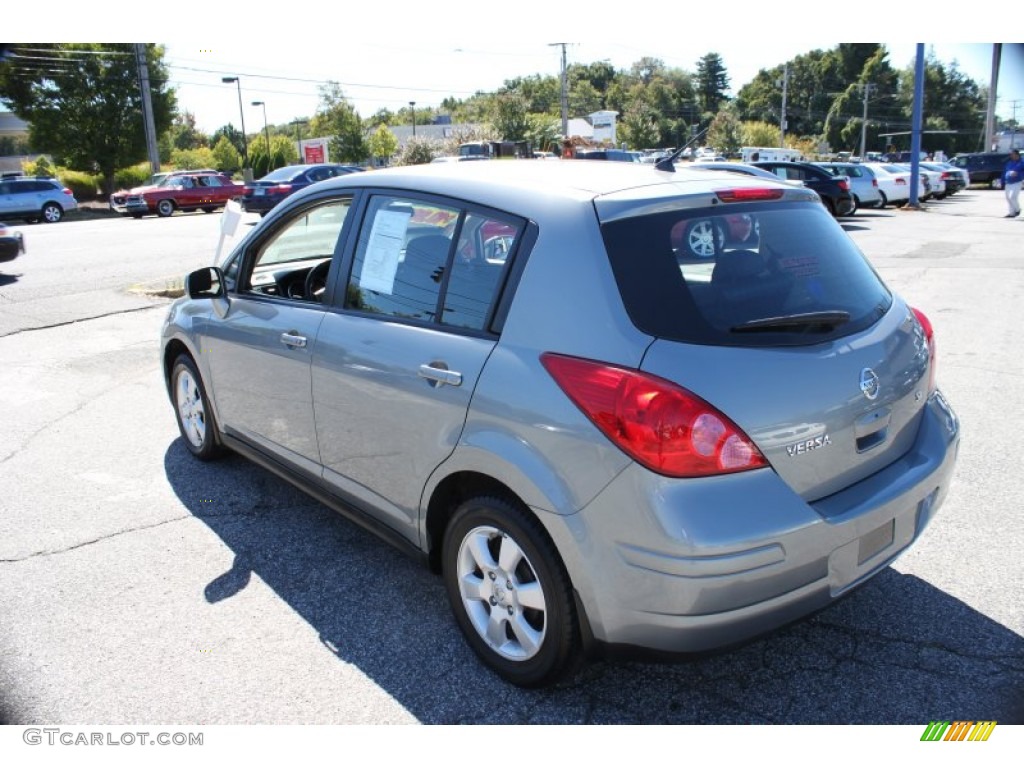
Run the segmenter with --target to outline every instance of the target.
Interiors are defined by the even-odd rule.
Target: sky
[[[805,3],[730,1],[726,11],[633,11],[624,3],[614,13],[535,0],[465,4],[403,0],[355,6],[317,0],[298,3],[202,5],[202,12],[189,13],[184,5],[167,6],[154,23],[108,19],[76,2],[53,0],[62,10],[45,29],[51,40],[147,40],[164,44],[180,109],[194,114],[198,129],[210,133],[229,122],[251,134],[263,128],[264,102],[267,122],[273,125],[313,116],[318,104],[317,84],[333,79],[364,118],[384,107],[395,111],[416,101],[417,109],[437,106],[447,95],[463,99],[478,91],[494,91],[512,77],[559,74],[563,42],[568,64],[608,60],[616,69],[626,69],[642,56],[655,56],[669,66],[694,71],[698,59],[712,50],[721,56],[735,93],[763,68],[770,68],[816,48],[829,49],[841,42],[867,40],[883,42],[890,50],[890,63],[898,69],[912,64],[917,42],[922,42],[947,64],[955,60],[964,73],[986,86],[991,70],[991,42],[957,40],[935,31],[939,25],[921,22],[915,9],[887,10],[869,25],[809,12]],[[1024,44],[1004,44],[997,107],[999,115],[1024,117]],[[26,10],[4,11],[7,37],[29,39],[39,31],[38,18]],[[239,84],[223,84],[224,76],[238,76]]]

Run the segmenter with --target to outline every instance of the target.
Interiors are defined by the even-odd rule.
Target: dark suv
[[[848,176],[834,176],[825,169],[808,163],[775,161],[752,162],[753,166],[762,168],[771,172],[784,180],[802,182],[809,188],[818,193],[829,212],[835,217],[854,215],[858,204],[852,193]]]
[[[22,219],[30,224],[41,220],[50,223],[56,223],[62,219],[66,211],[75,209],[79,206],[71,190],[55,179],[43,177],[17,177],[0,180],[0,216],[11,219]]]
[[[1006,162],[1009,158],[1009,153],[985,152],[981,153],[971,153],[959,155],[949,161],[954,166],[968,170],[971,184],[986,184],[995,189],[1003,189],[1002,178]]]

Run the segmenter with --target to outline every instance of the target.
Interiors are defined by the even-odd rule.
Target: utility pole
[[[562,51],[561,64],[561,98],[560,96],[562,133],[563,137],[567,137],[568,131],[568,98],[567,75],[567,58],[566,49],[567,43],[551,43],[550,47],[561,46]]]
[[[863,108],[862,127],[860,149],[860,156],[863,161],[866,155],[866,132],[868,116],[868,101],[870,92],[875,86],[870,83],[864,83],[859,86],[863,92]]]
[[[787,106],[788,80],[788,63],[784,65],[784,72],[782,80],[782,103],[780,119],[780,148],[785,148],[785,134],[787,126],[786,114]]]
[[[160,171],[160,161],[156,135],[148,71],[148,66],[146,62],[144,44],[135,42],[134,46],[139,77],[143,111],[144,127],[148,157],[151,165],[151,172],[155,174]]]
[[[1001,55],[1001,43],[994,43],[993,48],[992,65],[987,109],[986,114],[985,137],[986,143],[983,151],[992,151],[995,140],[995,116]]]

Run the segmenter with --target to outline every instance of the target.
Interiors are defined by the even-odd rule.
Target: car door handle
[[[300,348],[305,348],[307,344],[307,340],[306,337],[291,333],[282,333],[280,339],[283,344],[289,347]]]
[[[418,375],[438,385],[447,384],[454,386],[460,386],[462,382],[462,374],[454,371],[448,370],[444,363],[436,363],[419,365]]]

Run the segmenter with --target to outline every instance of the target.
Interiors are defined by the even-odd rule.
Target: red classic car
[[[139,218],[149,213],[164,217],[172,215],[175,210],[192,211],[200,209],[208,213],[224,206],[228,200],[239,199],[243,191],[243,184],[237,184],[224,174],[216,173],[199,172],[195,173],[176,173],[165,178],[154,186],[138,187],[126,192],[118,192],[111,196],[111,207],[124,215]]]

